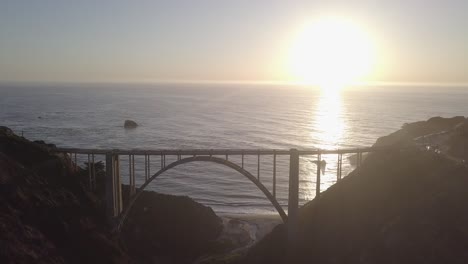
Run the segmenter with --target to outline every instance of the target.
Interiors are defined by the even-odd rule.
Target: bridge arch
[[[195,156],[181,159],[170,164],[161,169],[152,176],[141,186],[133,197],[131,197],[129,202],[120,215],[118,220],[117,231],[120,231],[124,223],[134,204],[141,194],[150,183],[160,175],[166,171],[175,167],[186,163],[199,161],[208,162],[213,162],[219,164],[224,165],[235,170],[243,175],[247,178],[259,188],[270,201],[277,211],[285,224],[287,221],[288,217],[276,199],[260,181],[249,172],[243,168],[236,164],[227,160],[218,157],[206,156]]]

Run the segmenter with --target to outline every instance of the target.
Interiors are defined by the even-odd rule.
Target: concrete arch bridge
[[[271,203],[281,217],[284,223],[288,223],[289,236],[294,238],[298,219],[299,199],[299,170],[300,158],[306,156],[315,156],[317,166],[315,186],[316,197],[320,196],[321,173],[322,155],[335,155],[337,164],[336,177],[338,182],[342,177],[343,154],[352,155],[355,159],[356,168],[360,167],[365,153],[385,151],[399,151],[398,149],[383,147],[371,147],[367,148],[341,149],[333,150],[311,149],[300,150],[294,149],[285,150],[271,149],[191,149],[169,150],[129,150],[107,149],[90,149],[58,148],[57,152],[68,154],[71,161],[76,167],[78,162],[77,155],[83,160],[83,154],[89,164],[94,164],[96,156],[105,156],[105,162],[106,178],[105,182],[106,194],[106,209],[108,217],[117,223],[116,230],[120,230],[133,205],[148,185],[159,176],[165,172],[180,165],[195,162],[209,162],[223,165],[235,171],[244,176],[254,184],[265,196]],[[276,196],[277,162],[277,156],[289,156],[289,166],[288,215],[279,204]],[[130,195],[126,208],[123,206],[121,185],[122,181],[120,162],[128,162],[128,168]],[[271,174],[267,176],[272,180],[272,191],[265,187],[261,180],[267,178],[265,175],[260,175],[260,168],[261,160],[266,156],[271,156],[273,161]],[[135,156],[144,156],[144,183],[137,189],[135,182]],[[256,171],[250,171],[245,168],[244,159],[249,156],[256,156]],[[96,180],[94,166],[88,166],[89,184],[91,189],[96,188]],[[151,175],[150,167],[158,162],[158,170]],[[233,162],[232,156],[237,156],[237,162]],[[165,162],[171,156],[171,162]]]

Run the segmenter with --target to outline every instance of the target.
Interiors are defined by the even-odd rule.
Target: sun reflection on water
[[[315,113],[315,131],[311,132],[311,136],[316,142],[316,147],[323,149],[331,149],[338,148],[341,141],[344,135],[345,124],[342,115],[343,115],[341,91],[337,89],[323,89],[321,92]]]
[[[341,147],[342,141],[345,136],[346,125],[343,115],[344,112],[343,107],[342,97],[340,89],[322,89],[319,96],[311,121],[310,137],[315,148],[324,149],[337,149]],[[317,166],[317,156],[305,157],[301,167],[302,172],[306,179],[305,189],[303,191],[304,199],[309,200],[313,199],[315,195]],[[321,174],[321,191],[325,190],[336,182],[337,155],[322,155],[321,159],[327,162]]]

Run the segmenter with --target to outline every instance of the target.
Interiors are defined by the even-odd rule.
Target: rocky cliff
[[[98,173],[98,193],[90,193],[85,186],[86,173],[75,173],[68,158],[53,151],[54,146],[38,142],[31,142],[14,134],[7,127],[0,127],[0,263],[190,263],[199,256],[211,252],[215,246],[211,244],[222,229],[221,221],[211,209],[195,202],[190,198],[159,194],[152,192],[145,192],[135,205],[122,234],[112,234],[104,214],[105,210],[102,206],[103,177],[102,164],[95,163]]]
[[[196,260],[199,256],[215,253],[218,248],[216,240],[223,228],[222,221],[210,208],[197,203],[189,197],[183,196],[175,196],[146,191],[140,196],[135,204],[124,225],[122,231],[122,239],[128,250],[129,254],[135,258],[140,264],[147,263],[191,263]],[[123,187],[124,200],[128,194],[129,188]]]
[[[38,143],[34,143],[13,134],[9,129],[2,127],[0,131],[0,246],[0,263],[131,263],[130,257],[107,230],[105,220],[100,214],[93,200],[93,196],[86,192],[80,179],[73,176],[71,168],[67,164],[66,157],[57,155],[50,151],[50,146]]]
[[[377,141],[376,145],[392,145],[405,146],[406,150],[387,153],[376,153],[368,156],[359,171],[355,171],[323,193],[319,199],[315,199],[300,209],[300,234],[297,248],[293,249],[294,263],[432,263],[468,263],[468,227],[468,169],[465,162],[467,150],[468,134],[463,129],[467,123],[464,117],[448,118],[432,118],[426,121],[404,125],[402,129]],[[243,263],[292,263],[288,257],[286,241],[287,231],[285,225],[281,225],[249,252]],[[424,151],[414,143],[422,136],[427,136],[426,141],[439,144],[441,151]]]

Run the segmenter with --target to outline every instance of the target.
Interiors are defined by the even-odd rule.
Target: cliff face
[[[381,153],[369,155],[359,171],[355,171],[338,183],[322,193],[321,197],[306,204],[300,211],[300,238],[295,253],[296,263],[464,263],[468,263],[468,255],[466,248],[468,241],[468,169],[461,156],[450,157],[432,152],[424,152],[415,147],[406,150],[390,153]],[[447,119],[435,118],[427,121],[407,125],[399,131],[378,140],[376,144],[411,146],[412,138],[441,132],[450,134],[442,141],[448,151],[454,144],[454,138],[456,134],[461,145],[465,143],[468,137],[455,133],[454,127],[461,122],[465,122],[464,118]],[[276,230],[250,251],[244,262],[248,263],[286,263],[286,226],[278,226]]]
[[[426,121],[422,121],[411,123],[403,124],[402,129],[399,130],[387,136],[384,136],[378,139],[375,145],[377,146],[396,145],[405,145],[412,144],[415,138],[427,136],[427,140],[423,140],[423,138],[421,138],[421,143],[429,143],[434,144],[439,143],[437,139],[434,139],[437,134],[454,131],[456,127],[460,124],[467,122],[464,116],[458,116],[451,118],[433,117]]]
[[[127,248],[130,255],[133,256],[138,263],[152,263],[156,262],[167,263],[192,263],[200,256],[213,253],[218,246],[216,240],[223,228],[221,219],[215,214],[211,208],[197,203],[189,197],[183,196],[175,196],[146,191],[140,196],[135,204],[124,225],[122,231],[122,239]],[[124,199],[128,194],[129,188],[125,187],[123,189]]]
[[[195,202],[190,198],[159,194],[145,191],[135,204],[122,233],[118,236],[109,232],[111,228],[107,224],[102,201],[104,186],[102,163],[96,163],[98,190],[97,194],[88,192],[84,183],[88,172],[74,173],[69,166],[70,162],[65,156],[54,154],[52,145],[47,145],[42,142],[31,142],[15,135],[7,128],[0,126],[0,263],[161,263],[189,263],[199,256],[210,252],[213,247],[212,243],[222,229],[221,221],[211,209]]]
[[[86,192],[78,178],[73,176],[63,157],[54,155],[46,145],[33,143],[12,134],[8,128],[0,128],[0,249],[0,263],[129,263],[130,259],[125,252],[106,230],[104,219],[100,214],[90,194]]]

